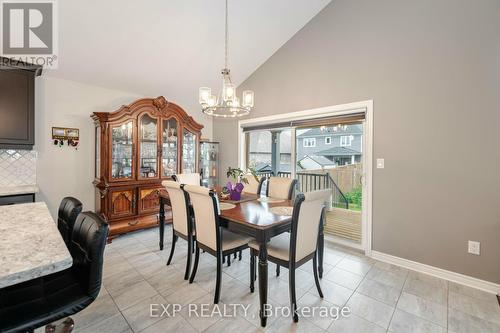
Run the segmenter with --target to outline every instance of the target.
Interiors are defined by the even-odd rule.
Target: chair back
[[[325,207],[325,203],[328,202],[331,194],[331,190],[319,190],[297,195],[295,200],[292,221],[292,227],[290,243],[290,260],[298,261],[316,251],[320,224],[324,214]]]
[[[278,199],[291,200],[293,195],[294,190],[297,180],[285,177],[270,177],[268,181],[267,188],[267,196]]]
[[[183,184],[200,186],[201,184],[201,177],[199,173],[184,173],[180,174],[172,175],[172,179],[177,182]]]
[[[251,174],[246,174],[243,178],[247,180],[249,184],[244,184],[244,188],[242,192],[255,194],[260,195],[260,193],[263,180],[264,182],[265,177],[261,177],[261,178],[262,179],[258,180]]]
[[[71,239],[72,230],[76,220],[77,216],[81,213],[83,206],[81,202],[77,199],[72,197],[64,197],[61,202],[58,211],[58,229],[67,246],[69,246]]]
[[[182,189],[182,185],[178,182],[172,181],[165,181],[161,183],[166,187],[166,189],[169,195],[170,203],[172,210],[173,225],[173,229],[187,236],[190,235],[191,229],[189,222],[189,209],[187,196]]]
[[[100,290],[102,282],[103,256],[109,229],[108,224],[100,217],[96,214],[90,211],[80,213],[77,218],[74,225],[71,239],[70,252],[73,259],[73,269],[77,270],[77,275],[82,285],[87,287],[86,292],[88,296],[94,299],[96,298]]]
[[[220,241],[221,237],[218,220],[219,216],[215,193],[207,188],[199,186],[190,185],[186,185],[182,188],[189,194],[189,199],[193,207],[197,236],[197,242],[198,242],[210,248],[215,251],[220,250]]]

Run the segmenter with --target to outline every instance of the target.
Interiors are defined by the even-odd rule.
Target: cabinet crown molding
[[[112,122],[121,120],[132,117],[138,112],[145,111],[150,113],[154,116],[163,117],[169,117],[174,116],[181,122],[185,124],[194,131],[201,131],[204,126],[195,121],[193,117],[189,115],[178,105],[165,99],[162,95],[156,98],[146,98],[140,99],[128,105],[121,106],[118,110],[111,112],[93,112],[92,119],[96,122]]]

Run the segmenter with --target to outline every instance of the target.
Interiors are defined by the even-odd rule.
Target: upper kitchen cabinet
[[[9,149],[31,149],[35,143],[35,131],[34,127],[35,109],[34,101],[35,95],[35,78],[41,75],[43,67],[24,63],[0,57],[0,148]]]

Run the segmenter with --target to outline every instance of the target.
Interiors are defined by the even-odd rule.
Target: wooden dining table
[[[260,200],[261,197],[255,194],[243,193],[241,200],[237,201],[233,201],[220,199],[221,201],[234,204],[234,208],[221,210],[220,215],[220,225],[235,233],[252,237],[259,243],[258,274],[258,279],[260,303],[260,311],[259,313],[262,327],[266,326],[267,320],[264,309],[267,303],[268,289],[268,262],[267,243],[274,237],[280,234],[291,230],[292,217],[288,216],[275,214],[270,211],[272,207],[278,207],[282,206],[293,207],[293,200],[284,200],[277,202],[266,202],[265,196]],[[160,199],[160,210],[159,214],[160,236],[160,249],[163,249],[163,243],[165,220],[165,205],[169,205],[168,193],[161,192]],[[320,223],[320,230],[318,248],[318,268],[319,276],[322,277],[323,269],[323,250],[324,244],[323,223]]]

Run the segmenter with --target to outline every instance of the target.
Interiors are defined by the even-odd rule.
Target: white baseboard
[[[372,250],[370,256],[374,259],[406,268],[412,270],[430,275],[481,290],[498,295],[500,295],[500,284],[498,284],[450,271],[402,258]]]

